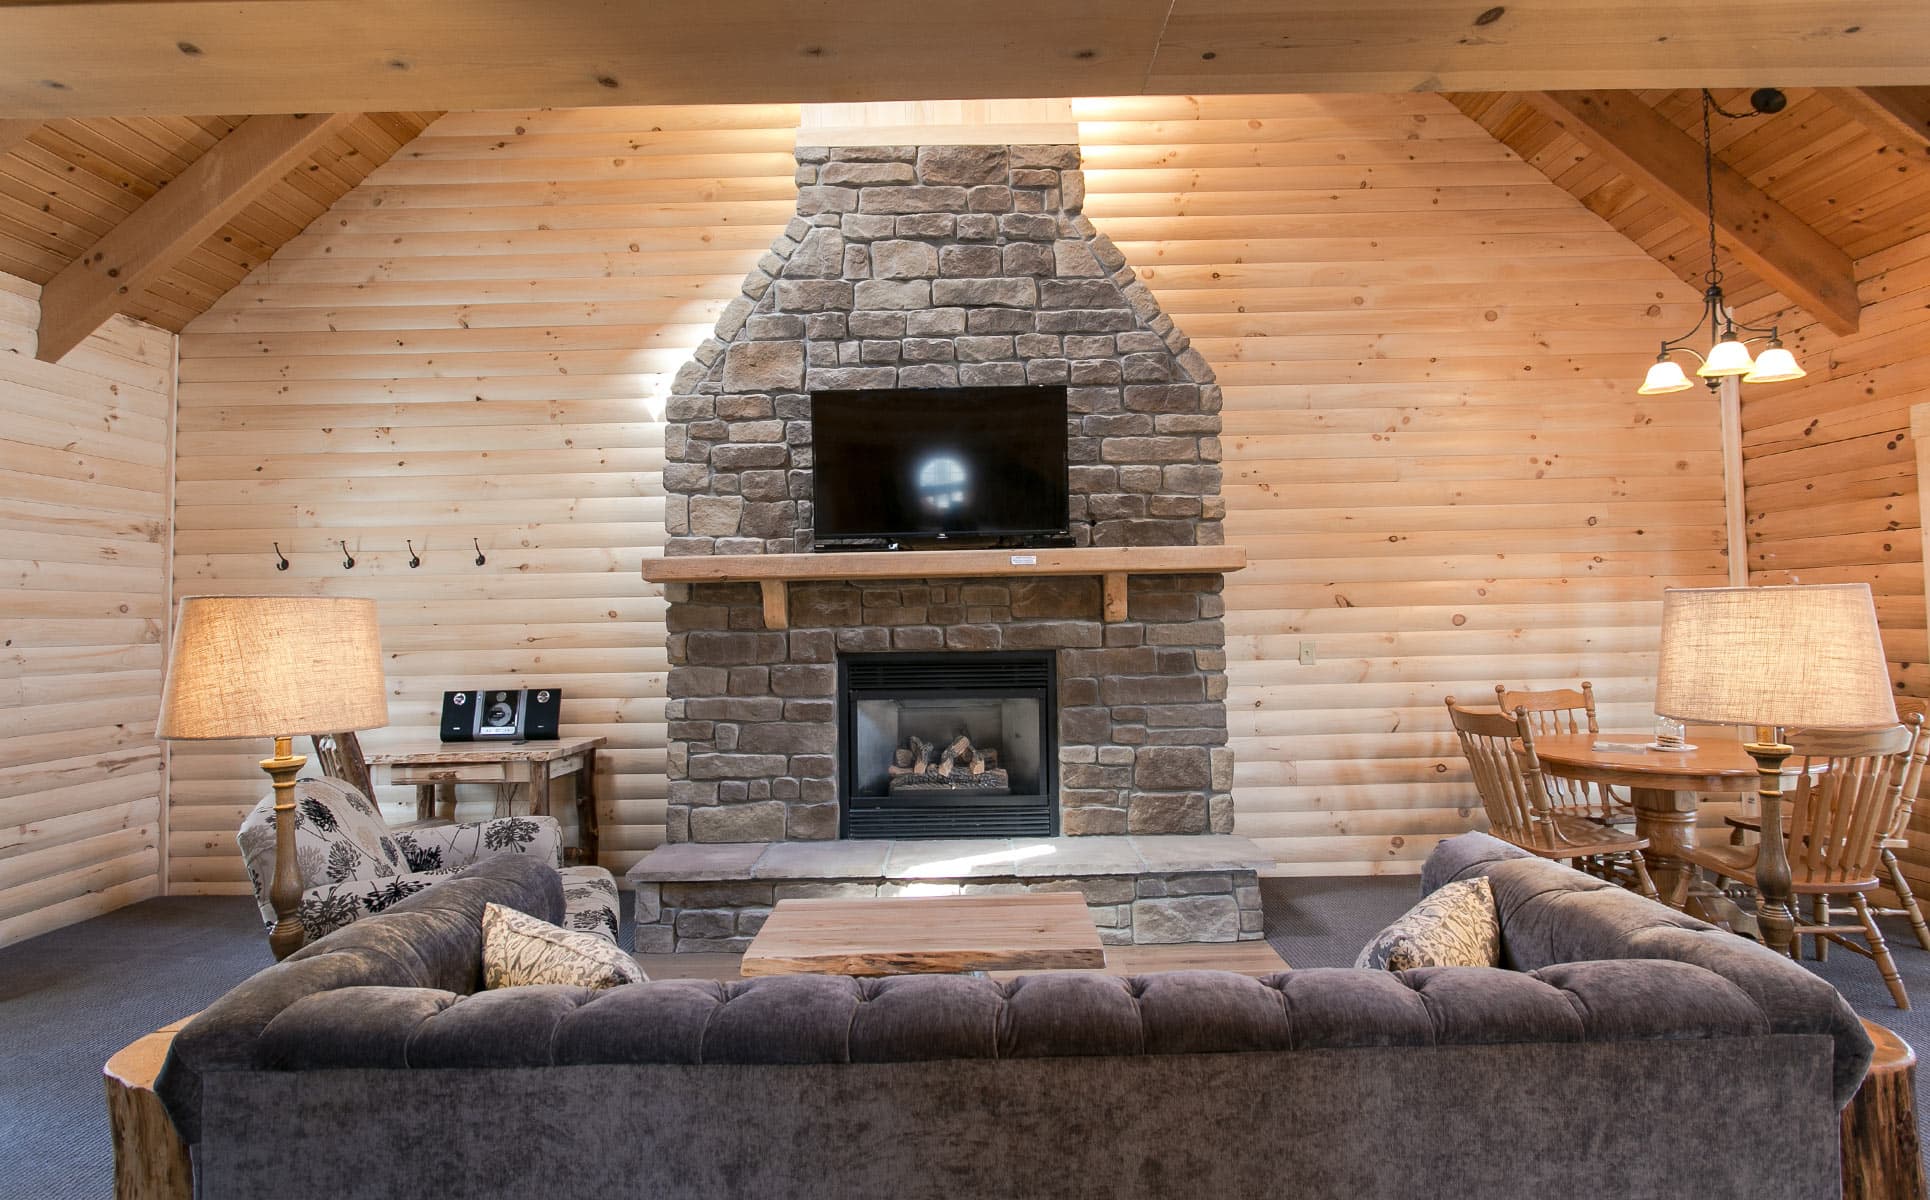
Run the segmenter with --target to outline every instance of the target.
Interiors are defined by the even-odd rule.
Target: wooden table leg
[[[434,819],[436,815],[437,784],[416,784],[416,819],[420,821]]]
[[[1682,908],[1687,897],[1694,868],[1681,858],[1681,852],[1696,847],[1696,803],[1694,794],[1656,789],[1631,788],[1631,798],[1636,814],[1636,832],[1651,843],[1644,853],[1645,863],[1663,901],[1673,907]]]
[[[175,1034],[188,1021],[188,1017],[142,1037],[116,1053],[106,1062],[103,1074],[114,1159],[114,1194],[117,1200],[190,1200],[193,1191],[189,1152],[172,1125],[152,1087]]]
[[[534,763],[528,783],[531,815],[551,816],[550,780],[547,763]]]
[[[579,860],[582,864],[595,865],[598,861],[598,846],[600,834],[595,797],[595,747],[584,752],[582,765],[572,777],[576,797],[578,817]]]
[[[1915,1053],[1896,1033],[1866,1020],[1863,1027],[1877,1046],[1868,1075],[1840,1118],[1843,1191],[1844,1200],[1924,1200],[1926,1184],[1914,1106]]]

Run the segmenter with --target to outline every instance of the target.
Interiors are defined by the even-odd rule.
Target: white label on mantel
[[[1010,556],[1010,563],[1014,566],[1030,566],[1037,565],[1037,559],[1036,555],[1020,555],[1016,554]]]

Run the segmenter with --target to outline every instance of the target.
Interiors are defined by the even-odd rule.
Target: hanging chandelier
[[[1681,336],[1665,341],[1637,394],[1656,395],[1685,391],[1695,385],[1672,355],[1685,350],[1700,362],[1695,372],[1713,391],[1719,388],[1722,378],[1739,376],[1744,383],[1786,382],[1807,375],[1780,339],[1777,326],[1753,327],[1737,320],[1726,302],[1722,286],[1723,274],[1718,266],[1711,130],[1711,112],[1721,112],[1725,117],[1738,118],[1779,111],[1787,101],[1779,90],[1764,88],[1751,96],[1752,113],[1730,113],[1717,107],[1707,88],[1702,90],[1702,130],[1709,267],[1705,275],[1704,309],[1696,324]],[[1689,343],[1705,332],[1714,341],[1706,355]],[[1768,346],[1752,358],[1748,344],[1766,340]]]

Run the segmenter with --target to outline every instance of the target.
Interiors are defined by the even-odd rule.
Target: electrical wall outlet
[[[1301,665],[1315,665],[1317,661],[1315,641],[1304,640],[1299,643],[1298,652],[1298,660]]]

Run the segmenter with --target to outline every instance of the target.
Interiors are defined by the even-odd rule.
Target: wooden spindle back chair
[[[1791,952],[1799,954],[1804,936],[1816,939],[1819,957],[1824,943],[1834,943],[1874,959],[1899,1009],[1909,1008],[1907,994],[1867,897],[1879,884],[1883,836],[1895,825],[1904,787],[1923,735],[1920,717],[1909,722],[1868,731],[1798,731],[1789,738],[1798,779],[1793,795],[1787,798],[1785,828],[1792,894],[1811,897],[1809,922],[1798,922]],[[1754,888],[1757,847],[1710,846],[1686,850],[1685,859]],[[1856,915],[1865,944],[1849,941],[1850,927],[1830,925],[1832,910]],[[1849,908],[1831,910],[1831,896],[1848,896]]]
[[[1648,841],[1563,810],[1551,802],[1534,745],[1535,727],[1523,710],[1500,713],[1464,708],[1449,696],[1445,705],[1489,820],[1491,834],[1540,857],[1580,863],[1586,869],[1621,882],[1630,880],[1646,897],[1658,898],[1640,853]]]
[[[1583,680],[1577,688],[1533,690],[1508,688],[1505,684],[1496,684],[1497,703],[1502,713],[1524,712],[1536,736],[1599,734],[1592,682]],[[1634,820],[1633,804],[1604,784],[1550,777],[1543,781],[1551,803],[1558,808],[1602,823],[1627,822]]]
[[[1880,858],[1886,880],[1900,902],[1897,907],[1872,907],[1877,916],[1906,916],[1920,947],[1930,951],[1930,927],[1903,871],[1896,851],[1909,848],[1908,831],[1914,809],[1922,793],[1926,761],[1930,759],[1930,737],[1920,736],[1905,773],[1897,812],[1881,844]],[[1915,697],[1897,696],[1894,701],[1905,724],[1930,720],[1930,703]]]

